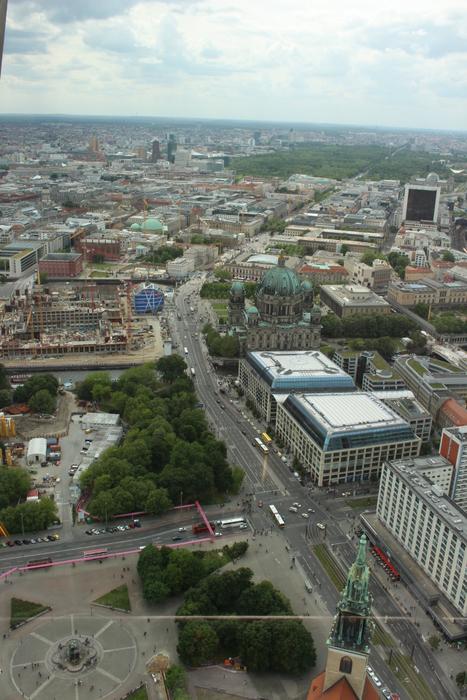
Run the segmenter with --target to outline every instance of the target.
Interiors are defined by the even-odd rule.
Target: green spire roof
[[[370,620],[372,598],[369,592],[369,569],[366,561],[367,557],[367,537],[363,534],[360,538],[356,560],[349,569],[346,583],[337,606],[337,614],[328,644],[332,646],[366,652],[368,651],[370,637],[372,632],[373,624]]]
[[[294,271],[284,266],[283,262],[280,260],[279,265],[268,270],[264,275],[258,287],[258,294],[274,295],[281,296],[291,296],[301,294],[302,290],[300,280]]]

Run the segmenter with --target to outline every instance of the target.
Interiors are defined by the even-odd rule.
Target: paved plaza
[[[160,654],[177,664],[177,632],[174,615],[182,599],[177,597],[160,606],[148,606],[143,599],[136,569],[136,556],[103,562],[88,562],[74,567],[70,565],[13,576],[7,583],[0,583],[0,635],[4,636],[0,651],[0,700],[16,700],[24,697],[30,700],[119,700],[130,690],[145,681],[151,700],[157,697],[158,690],[148,670],[155,656]],[[331,617],[319,595],[306,593],[303,572],[295,565],[291,567],[292,552],[287,550],[278,532],[250,539],[250,550],[238,563],[229,566],[248,566],[254,570],[256,580],[269,579],[290,598],[296,614],[304,616],[304,623],[313,635],[317,651],[317,666],[301,677],[289,678],[273,674],[250,674],[229,672],[219,667],[188,673],[192,697],[196,698],[203,688],[212,687],[221,692],[236,693],[244,697],[266,697],[270,700],[304,697],[313,673],[325,665],[325,641],[330,627]],[[9,629],[11,596],[52,607],[51,611],[13,631]],[[125,582],[128,587],[132,611],[128,614],[93,605],[94,600]],[[80,649],[79,658],[70,664],[69,659],[70,649]]]

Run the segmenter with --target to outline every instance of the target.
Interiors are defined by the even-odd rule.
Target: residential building
[[[83,256],[78,253],[47,253],[39,262],[39,273],[45,273],[51,278],[71,278],[79,276],[83,269]]]
[[[394,368],[402,377],[407,385],[413,392],[416,399],[430,412],[432,416],[436,417],[443,402],[454,394],[461,399],[467,399],[467,375],[462,369],[450,363],[427,356],[399,355],[394,362]]]
[[[266,423],[274,425],[276,418],[277,404],[276,395],[287,395],[291,393],[304,392],[355,391],[355,386],[351,377],[342,370],[331,360],[321,352],[315,350],[297,351],[292,352],[284,351],[272,351],[248,352],[245,358],[240,359],[238,377],[240,385],[246,397],[254,406]]]
[[[427,279],[435,279],[435,272],[429,267],[420,267],[408,265],[405,269],[404,279],[406,283],[419,281],[423,281]]]
[[[443,489],[435,485],[406,459],[385,462],[381,474],[377,507],[378,518],[411,557],[421,568],[461,616],[467,617],[467,518],[465,512],[456,504],[443,494]],[[444,614],[449,616],[449,611],[445,609]]]
[[[166,268],[168,276],[178,280],[184,279],[190,276],[195,269],[195,258],[183,256],[167,262]]]
[[[440,427],[458,427],[467,425],[467,410],[464,405],[461,405],[455,398],[447,398],[442,404],[439,409],[437,417],[437,422]]]
[[[360,285],[368,288],[378,294],[385,294],[393,272],[392,267],[384,260],[376,259],[369,265],[361,261],[354,255],[347,253],[344,259],[344,266],[348,273],[351,283]]]
[[[309,262],[305,262],[296,270],[301,279],[308,279],[316,284],[328,284],[346,282],[348,279],[348,272],[341,264],[331,264],[326,262],[320,263],[310,260]]]
[[[353,378],[354,382],[360,385],[359,376],[361,381],[361,370],[359,373],[360,365],[361,352],[347,349],[336,349],[332,357],[337,366],[343,370]]]
[[[453,501],[461,508],[467,512],[467,426],[444,428],[442,434],[439,449],[440,454],[447,459],[453,465],[454,469],[451,487],[450,495]]]
[[[391,366],[377,351],[365,351],[361,353],[361,358],[363,365],[362,388],[365,391],[392,391],[405,388],[406,384],[399,374]]]
[[[431,415],[414,397],[412,391],[404,389],[402,390],[392,390],[375,391],[373,394],[391,408],[409,424],[415,434],[424,442],[428,442],[430,438],[431,434],[433,419]]]
[[[95,257],[101,258],[105,261],[119,261],[122,254],[122,244],[120,238],[113,236],[109,233],[101,237],[87,237],[75,240],[75,250],[83,254],[86,262],[92,263]]]
[[[350,284],[348,285],[322,285],[320,291],[320,301],[338,316],[344,318],[352,315],[373,314],[386,314],[390,313],[391,308],[387,301],[386,301],[366,287]]]
[[[382,464],[388,459],[418,456],[421,443],[408,424],[390,408],[369,393],[359,392],[335,393],[289,395],[284,402],[277,403],[276,434],[305,468],[314,483],[320,486],[378,478]]]

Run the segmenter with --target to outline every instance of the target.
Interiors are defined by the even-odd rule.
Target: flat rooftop
[[[66,261],[64,262],[75,261],[83,256],[79,253],[75,253],[72,252],[68,253],[47,253],[40,261]]]
[[[321,291],[326,293],[336,301],[343,306],[352,306],[371,305],[375,307],[387,307],[390,305],[383,298],[377,295],[369,289],[361,285],[353,284],[347,285],[321,285]]]
[[[338,385],[346,387],[350,390],[355,388],[352,378],[324,354],[318,351],[308,350],[310,351],[260,351],[247,353],[246,360],[274,390],[300,388],[304,389],[322,386],[328,389]]]
[[[354,391],[349,393],[303,394],[289,396],[284,403],[285,407],[309,434],[315,440],[326,450],[360,448],[366,445],[411,440],[416,439],[409,424],[370,392],[360,392]]]
[[[450,529],[455,531],[456,535],[467,544],[467,516],[464,510],[448,497],[442,494],[442,491],[420,472],[422,462],[419,460],[427,458],[419,458],[418,461],[409,459],[397,460],[389,462],[391,467],[400,479],[406,483],[408,487],[418,495],[421,500],[427,504],[428,508],[436,514]],[[424,468],[432,468],[432,465],[427,462]]]

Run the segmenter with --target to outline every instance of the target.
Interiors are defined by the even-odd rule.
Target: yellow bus
[[[261,437],[264,443],[267,445],[271,442],[272,442],[272,438],[265,432],[264,431],[261,435]]]

